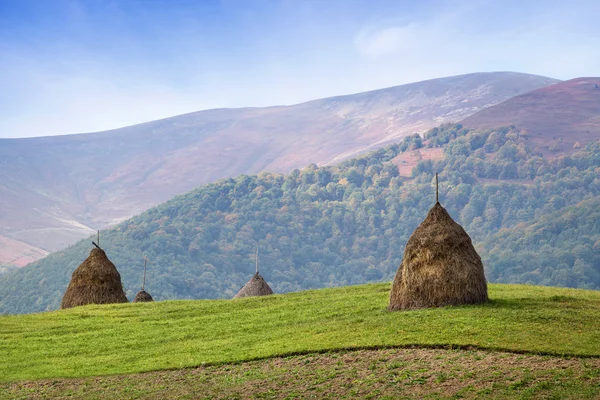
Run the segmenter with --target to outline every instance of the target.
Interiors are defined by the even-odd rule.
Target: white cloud
[[[423,45],[415,40],[417,37],[424,38],[419,34],[424,32],[422,26],[412,23],[405,26],[385,28],[374,31],[360,31],[355,40],[355,44],[357,49],[362,56],[372,58],[395,53],[406,53],[414,50],[416,46]]]
[[[355,50],[365,71],[363,79],[373,85],[384,85],[388,82],[400,83],[471,72],[508,70],[543,75],[563,79],[569,79],[588,74],[596,75],[600,68],[600,54],[594,50],[599,39],[597,30],[584,25],[587,18],[580,12],[566,11],[561,7],[534,8],[524,5],[522,15],[513,18],[495,14],[496,10],[487,8],[491,3],[484,2],[432,16],[428,19],[397,25],[372,25],[362,28],[354,37]]]

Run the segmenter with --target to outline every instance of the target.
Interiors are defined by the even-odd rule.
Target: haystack
[[[98,247],[93,249],[87,259],[73,272],[71,281],[65,293],[61,303],[61,308],[64,309],[89,304],[98,304],[123,303],[128,301],[123,289],[120,275],[115,266],[108,258],[103,250]]]
[[[262,276],[257,272],[256,272],[250,280],[239,291],[233,298],[235,299],[238,298],[257,296],[272,295],[273,291],[272,290]]]
[[[133,301],[134,303],[137,302],[153,302],[153,299],[151,295],[144,290],[140,290],[136,295]]]
[[[447,211],[437,201],[425,219],[408,240],[401,265],[398,270],[393,282],[388,310],[404,310],[455,305],[484,303],[488,300],[487,285],[482,262],[480,257],[473,246],[470,238],[463,228],[451,218]]]
[[[137,293],[133,301],[134,303],[137,302],[152,302],[154,301],[152,297],[149,293],[145,291],[146,272],[147,262],[147,257],[144,257],[144,266],[143,281],[141,290]]]
[[[239,298],[256,296],[260,296],[271,295],[274,293],[270,287],[264,279],[259,273],[258,266],[258,247],[256,253],[256,271],[252,278],[243,286],[233,298]]]

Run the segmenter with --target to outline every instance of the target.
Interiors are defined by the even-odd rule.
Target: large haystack
[[[233,299],[246,297],[257,296],[272,295],[273,291],[272,290],[262,276],[257,272],[256,272],[246,285],[245,284],[233,298]]]
[[[134,303],[137,302],[153,302],[153,298],[152,297],[149,293],[144,290],[140,290],[136,295],[133,301]]]
[[[412,235],[407,243],[402,262],[393,282],[388,310],[405,310],[453,305],[482,303],[488,300],[487,287],[482,261],[472,244],[471,239],[462,227],[453,220],[445,209],[437,202],[425,219]]]
[[[104,251],[99,248],[94,248],[87,259],[73,272],[71,281],[65,293],[61,303],[61,308],[69,308],[89,304],[98,304],[123,303],[128,301],[122,287],[121,279],[120,275],[115,266],[107,257]]]

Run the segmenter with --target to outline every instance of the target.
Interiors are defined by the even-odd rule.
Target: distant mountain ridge
[[[105,132],[40,138],[0,140],[0,235],[22,243],[28,257],[35,258],[67,246],[101,228],[113,225],[197,186],[223,178],[262,171],[287,172],[311,163],[330,164],[383,145],[415,132],[421,132],[445,122],[458,121],[480,110],[520,94],[556,83],[554,79],[532,75],[509,72],[473,74],[437,79],[352,95],[322,99],[291,106],[207,110]],[[20,255],[2,245],[0,240],[0,265],[10,263]]]
[[[572,153],[574,148],[579,148],[597,139],[600,135],[600,77],[584,77],[565,81],[516,96],[472,115],[462,121],[463,125],[474,128],[491,128],[508,125],[514,125],[521,129],[525,129],[532,147],[537,147],[546,154],[561,154]]]
[[[598,205],[600,200],[600,139],[570,156],[543,157],[533,151],[520,130],[509,127],[475,130],[456,124],[433,129],[421,136],[413,135],[400,142],[333,166],[319,167],[313,164],[285,175],[265,172],[255,175],[242,175],[202,186],[166,202],[101,233],[102,245],[118,270],[130,300],[140,288],[145,255],[149,260],[146,286],[155,300],[214,298],[231,298],[255,272],[254,258],[257,245],[261,252],[261,273],[275,293],[281,293],[319,287],[341,286],[392,279],[401,261],[407,240],[435,202],[435,172],[440,175],[440,201],[452,217],[464,227],[481,255],[489,282],[526,283],[600,289],[600,230]],[[0,313],[36,312],[57,308],[73,272],[93,247],[89,238],[24,267],[0,276]],[[441,148],[442,158],[418,161],[409,180],[401,174],[396,165],[401,154]]]

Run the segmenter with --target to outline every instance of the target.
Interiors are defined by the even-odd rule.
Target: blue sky
[[[562,79],[600,75],[600,1],[421,0],[369,0],[163,0],[0,0],[0,137],[24,137],[99,131],[208,108],[291,104],[317,98],[387,87],[426,79],[473,72],[507,70],[544,75]]]

